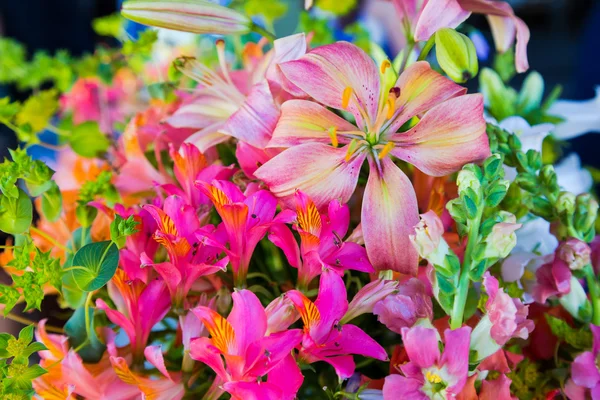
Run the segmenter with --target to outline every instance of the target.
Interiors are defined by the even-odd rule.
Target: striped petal
[[[380,84],[379,70],[372,59],[362,50],[353,44],[346,42],[338,42],[333,44],[318,47],[304,55],[300,59],[279,64],[280,69],[287,80],[324,105],[338,109],[343,109],[343,97],[346,88],[351,88],[352,92],[347,110],[355,116],[359,125],[374,122],[377,113]]]
[[[345,160],[347,152],[346,148],[336,148],[320,143],[306,143],[291,148],[276,156],[255,171],[254,175],[265,182],[274,195],[285,200],[291,199],[297,190],[301,190],[311,198],[319,209],[327,206],[331,200],[337,199],[344,203],[349,200],[356,186],[361,166],[365,158],[363,153],[356,154],[347,161]]]
[[[486,125],[483,115],[483,97],[479,94],[455,97],[436,106],[428,112],[424,116],[416,126],[406,132],[393,134],[389,137],[397,146],[390,152],[395,156],[414,165],[426,174],[433,176],[445,176],[458,170],[467,163],[480,161],[490,156],[489,142],[486,132]]]
[[[381,160],[380,168],[370,159],[371,172],[366,186],[362,209],[362,229],[367,253],[372,264],[377,270],[391,270],[416,276],[418,263],[418,254],[410,242],[409,237],[413,228],[419,221],[416,195],[409,178],[387,157]]]
[[[431,69],[429,63],[422,61],[411,65],[401,74],[396,83],[396,87],[400,88],[400,96],[395,103],[396,113],[388,129],[388,132],[395,132],[407,121],[414,116],[420,115],[440,103],[448,99],[465,93],[466,89]]]
[[[344,132],[349,132],[358,131],[357,127],[315,102],[303,100],[289,100],[282,105],[281,110],[281,116],[273,133],[273,137],[269,143],[268,147],[290,147],[304,143],[308,141],[324,143],[333,143],[336,147],[338,142],[346,144],[350,141],[344,136]]]

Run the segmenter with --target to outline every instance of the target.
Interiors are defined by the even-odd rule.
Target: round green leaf
[[[107,151],[110,144],[109,140],[104,133],[101,132],[96,122],[88,121],[74,127],[71,135],[69,138],[69,142],[73,150],[78,154],[84,157],[93,158]]]
[[[57,220],[60,216],[62,209],[62,196],[60,190],[54,181],[51,181],[52,185],[49,190],[48,190],[42,194],[42,203],[41,205],[42,211],[47,220],[53,222]]]
[[[91,243],[84,246],[75,254],[72,264],[72,273],[74,282],[80,289],[88,292],[100,289],[112,278],[117,268],[119,259],[119,252],[117,246],[111,241],[105,241],[101,242]]]
[[[32,222],[33,212],[31,200],[23,190],[19,189],[18,197],[14,198],[6,196],[1,196],[0,203],[0,231],[15,235],[25,233],[29,228]]]

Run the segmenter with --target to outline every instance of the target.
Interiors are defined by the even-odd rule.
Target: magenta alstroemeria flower
[[[96,305],[98,309],[104,310],[109,320],[123,329],[129,338],[131,350],[136,361],[142,358],[152,327],[165,317],[171,306],[169,292],[164,281],[158,279],[152,280],[146,285],[140,280],[131,280],[122,269],[118,269],[108,285],[108,290],[111,298],[117,307],[117,310],[113,310],[101,299],[96,299]]]
[[[199,82],[199,92],[192,101],[182,106],[168,120],[169,124],[175,127],[195,128],[199,130],[185,141],[195,144],[203,152],[217,144],[234,137],[255,147],[264,148],[269,141],[280,114],[276,98],[280,89],[275,69],[277,63],[295,59],[306,52],[306,39],[303,33],[275,40],[274,49],[248,71],[229,71],[225,60],[224,43],[221,39],[217,44],[221,74],[194,60],[184,59],[182,70],[186,75]],[[250,48],[259,48],[257,44],[252,43]]]
[[[295,195],[296,206],[295,225],[301,239],[300,249],[290,229],[283,225],[273,226],[269,231],[269,240],[282,249],[293,267],[298,268],[298,286],[305,289],[313,279],[320,274],[323,268],[328,268],[342,275],[345,270],[350,269],[370,273],[375,271],[368,260],[366,250],[357,243],[342,241],[348,230],[350,218],[348,207],[335,200],[329,203],[327,214],[321,214],[311,199],[299,190]]]
[[[407,327],[411,327],[420,319],[424,319],[432,320],[433,316],[433,307],[431,297],[427,294],[425,286],[418,278],[410,278],[408,281],[400,283],[397,287],[398,293],[388,296],[373,307],[373,314],[378,315],[378,320],[385,325],[392,331],[401,334],[403,328]]]
[[[332,365],[341,379],[349,378],[354,372],[355,366],[352,354],[362,355],[380,360],[387,360],[388,356],[384,348],[357,326],[349,324],[341,324],[341,320],[348,308],[346,289],[342,278],[336,273],[327,269],[321,274],[318,298],[314,303],[299,291],[293,290],[285,294],[292,301],[300,314],[304,325],[304,333],[300,347],[299,359],[306,363],[312,363],[318,361],[324,361]]]
[[[529,28],[521,19],[517,17],[509,4],[503,1],[487,0],[393,0],[396,9],[399,14],[407,37],[417,42],[428,40],[436,31],[442,28],[455,28],[463,22],[473,13],[486,15],[491,28],[496,47],[499,52],[505,52],[516,41],[515,61],[517,72],[525,72],[529,67],[527,55],[527,46],[530,36]]]
[[[170,155],[174,162],[173,171],[179,185],[171,184],[165,184],[161,187],[170,195],[178,195],[185,199],[186,203],[196,208],[211,203],[209,199],[200,191],[194,186],[197,180],[209,182],[215,179],[220,180],[227,180],[234,174],[235,170],[231,167],[226,167],[216,164],[208,165],[207,161],[205,157],[196,146],[190,143],[183,143],[177,152],[173,146],[170,150]]]
[[[304,100],[289,100],[282,105],[282,114],[268,147],[289,147],[256,170],[254,175],[265,182],[275,196],[290,199],[298,189],[305,192],[321,210],[336,198],[345,204],[354,192],[362,164],[368,159],[370,171],[362,206],[362,230],[369,259],[375,268],[381,270],[390,269],[400,272],[416,275],[418,255],[407,238],[419,220],[416,195],[409,179],[394,163],[389,155],[405,160],[429,175],[442,176],[456,171],[466,163],[481,160],[490,154],[483,116],[483,99],[481,95],[464,95],[465,89],[432,70],[427,62],[415,62],[403,72],[393,87],[387,87],[381,82],[379,69],[368,55],[352,43],[340,42],[314,49],[299,59],[278,64],[286,79],[320,103]],[[323,106],[352,112],[358,125],[351,124]],[[421,119],[415,126],[404,132],[397,131],[416,115]]]
[[[198,238],[218,247],[228,254],[233,271],[234,281],[238,286],[244,286],[250,259],[258,242],[262,239],[273,224],[278,223],[289,222],[293,216],[292,213],[285,212],[275,216],[277,205],[276,198],[267,191],[261,190],[247,196],[232,182],[215,180],[210,184],[197,180],[197,186],[213,203],[222,220],[222,225],[226,233],[227,240],[215,240],[210,233],[197,233]],[[229,242],[229,249],[224,246],[225,242]]]
[[[400,399],[426,400],[433,398],[447,399],[452,398],[461,392],[467,380],[469,360],[469,345],[471,328],[466,326],[455,330],[446,329],[444,333],[445,344],[443,353],[440,354],[439,341],[439,334],[435,329],[421,326],[410,328],[402,328],[403,343],[410,361],[398,367],[404,376],[397,374],[386,376],[383,388],[383,396],[385,400]]]
[[[593,350],[585,352],[576,357],[572,364],[571,371],[572,379],[576,386],[587,388],[591,390],[591,399],[600,399],[600,370],[597,363],[598,357],[600,353],[600,327],[592,324],[589,325],[593,335]]]
[[[186,204],[180,196],[169,196],[164,202],[162,209],[154,205],[147,205],[143,208],[148,211],[156,221],[158,228],[152,237],[165,247],[169,255],[169,262],[155,263],[148,257],[142,254],[142,261],[145,266],[152,266],[163,278],[169,289],[174,307],[178,308],[185,307],[184,301],[190,289],[199,277],[212,274],[225,268],[229,261],[227,257],[218,258],[222,251],[220,247],[215,247],[198,239],[197,235],[210,235],[214,237],[224,238],[224,233],[210,225],[201,227],[194,207]]]
[[[198,306],[191,311],[199,318],[210,333],[210,338],[203,337],[192,340],[190,354],[192,358],[209,366],[224,383],[223,387],[226,391],[241,398],[254,398],[240,396],[241,392],[255,393],[256,398],[293,399],[300,385],[287,385],[285,380],[275,380],[270,374],[274,372],[279,377],[284,376],[297,377],[300,372],[294,360],[286,360],[302,338],[302,330],[296,329],[267,334],[267,315],[257,296],[246,289],[232,293],[233,307],[227,319],[208,307]],[[261,393],[278,394],[273,397],[260,397]],[[259,377],[268,376],[267,382],[258,382]],[[286,371],[281,371],[282,366]]]

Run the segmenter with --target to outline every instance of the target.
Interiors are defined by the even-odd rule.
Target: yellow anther
[[[337,132],[337,128],[335,127],[333,127],[328,130],[331,141],[332,146],[334,147],[338,147],[339,141],[338,143]]]
[[[384,59],[380,66],[380,70],[381,74],[385,74],[386,70],[390,67],[391,67],[391,64],[389,60],[388,59]]]
[[[386,103],[388,107],[387,110],[386,118],[388,119],[392,118],[395,112],[395,102],[396,98],[394,94],[389,94]]]
[[[348,107],[353,91],[351,87],[346,87],[343,92],[342,101],[342,108],[346,109]]]
[[[431,372],[432,371],[427,371],[426,375],[426,379],[431,383],[437,384],[442,382],[442,380],[440,376],[436,374]]]
[[[388,142],[383,148],[379,154],[378,157],[380,160],[382,159],[389,154],[389,153],[395,146],[396,145],[392,142]]]
[[[356,139],[351,139],[353,140],[349,143],[347,152],[345,157],[345,161],[348,162],[357,149],[358,145],[358,140]]]

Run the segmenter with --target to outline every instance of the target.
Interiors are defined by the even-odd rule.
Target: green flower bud
[[[436,50],[436,57],[441,67],[452,80],[459,83],[463,83],[478,74],[478,62],[475,47],[471,40],[468,37],[449,28],[444,28],[437,31],[435,36]]]
[[[481,183],[479,178],[475,172],[470,169],[464,168],[459,172],[457,179],[458,191],[461,195],[468,189],[466,188],[470,188],[476,193],[478,193],[481,187]]]
[[[559,213],[562,214],[572,215],[574,213],[575,209],[576,197],[573,193],[564,191],[559,193],[556,203],[556,208]]]

